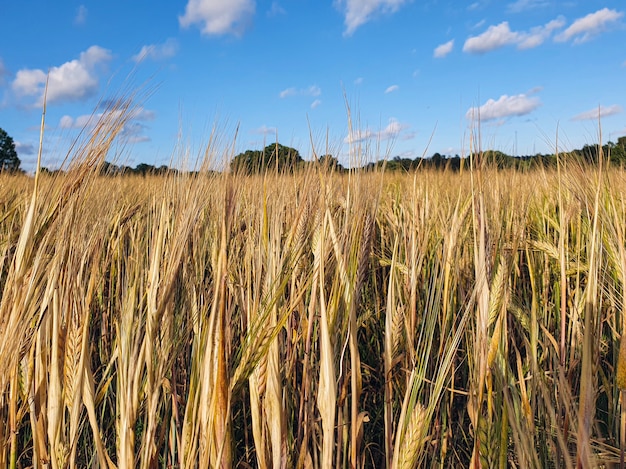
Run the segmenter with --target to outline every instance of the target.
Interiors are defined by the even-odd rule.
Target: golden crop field
[[[288,174],[242,175],[203,172],[160,176],[100,176],[99,168],[120,125],[119,117],[109,117],[76,149],[67,173],[36,177],[0,175],[0,467],[99,468],[247,468],[467,467],[478,468],[606,467],[619,464],[626,423],[626,341],[619,345],[626,319],[626,173],[616,168],[588,167],[562,157],[559,169],[520,173],[479,168],[458,173],[427,171],[405,174],[378,171],[338,174],[320,168]]]

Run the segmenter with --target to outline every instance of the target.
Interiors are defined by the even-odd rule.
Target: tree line
[[[381,160],[364,165],[359,169],[368,170],[385,167],[387,171],[413,171],[421,169],[443,169],[453,171],[459,171],[472,166],[476,167],[485,165],[501,169],[511,169],[524,170],[536,167],[547,167],[556,166],[557,154],[540,154],[520,156],[513,156],[497,150],[487,150],[462,157],[458,155],[451,156],[435,153],[429,157],[408,158],[397,156],[388,160]],[[272,171],[283,173],[301,170],[313,165],[332,171],[342,172],[348,170],[343,167],[335,156],[327,153],[310,161],[304,160],[297,149],[277,143],[273,143],[260,150],[247,150],[235,156],[230,163],[230,171],[241,174],[254,174]],[[600,156],[606,161],[619,166],[626,166],[626,135],[613,142],[609,141],[604,145],[584,145],[583,148],[564,153],[567,159],[572,159],[596,165],[600,160]],[[181,172],[165,165],[157,166],[141,163],[133,167],[105,162],[101,168],[102,175],[160,175]],[[0,127],[0,172],[21,172],[21,162],[17,155],[14,140]],[[58,171],[51,171],[42,167],[42,172],[53,173]]]

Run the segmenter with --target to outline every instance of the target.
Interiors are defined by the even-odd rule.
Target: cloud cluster
[[[624,14],[615,10],[605,8],[574,21],[569,27],[557,34],[558,31],[565,27],[566,23],[564,17],[559,17],[541,26],[534,27],[527,31],[512,31],[508,22],[504,21],[496,25],[491,25],[481,34],[467,38],[462,51],[473,54],[482,54],[502,47],[515,45],[518,49],[528,49],[538,47],[554,35],[554,40],[558,42],[564,42],[572,40],[576,43],[584,42],[609,29],[611,25],[616,23]],[[543,5],[543,2],[532,0],[520,0],[508,6],[516,9],[534,7]]]
[[[407,132],[410,127],[408,124],[402,123],[394,118],[390,118],[387,126],[383,129],[379,131],[373,131],[370,129],[358,130],[354,130],[344,138],[344,143],[353,144],[368,140],[384,141],[396,139],[407,140],[414,138],[416,132]]]
[[[178,40],[169,37],[163,44],[156,44],[144,45],[138,53],[132,57],[132,60],[138,63],[148,59],[158,61],[170,58],[177,54],[179,47]]]
[[[611,105],[609,106],[600,106],[596,108],[583,112],[571,118],[571,120],[575,121],[588,120],[596,120],[600,118],[603,118],[621,113],[623,110],[621,106],[617,105]]]
[[[223,35],[228,34],[241,35],[251,23],[256,9],[256,0],[188,0],[185,9],[185,13],[179,17],[179,24],[184,28],[199,24],[203,35]],[[351,35],[361,26],[382,14],[390,14],[394,13],[411,0],[334,0],[334,4],[344,14],[345,36]],[[273,1],[267,13],[269,17],[285,14],[285,10],[277,1]]]
[[[518,49],[527,49],[536,47],[544,43],[557,30],[563,27],[566,24],[564,18],[560,17],[549,22],[542,26],[533,27],[528,31],[512,31],[507,20],[495,26],[489,26],[487,30],[478,36],[469,37],[465,42],[462,51],[474,54],[482,54],[509,45],[516,45]]]
[[[189,0],[186,6],[184,15],[179,17],[179,22],[182,27],[189,27],[192,25],[199,24],[203,35],[223,35],[228,34],[241,35],[251,22],[255,12],[256,4],[254,0]]]
[[[345,29],[344,34],[349,36],[353,34],[358,28],[380,14],[384,14],[395,13],[403,4],[407,3],[407,0],[336,0],[335,3],[345,13]]]
[[[125,124],[119,136],[125,143],[134,143],[150,141],[150,138],[143,133],[147,127],[145,122],[154,120],[157,117],[155,112],[142,107],[138,107],[129,111],[125,118]],[[62,116],[59,122],[58,127],[62,129],[81,129],[94,127],[100,119],[104,118],[111,119],[116,119],[122,111],[115,110],[81,115],[74,117],[67,115]],[[108,104],[106,101],[102,103],[102,107],[106,108]]]
[[[99,85],[98,72],[101,66],[107,63],[112,59],[112,53],[108,50],[95,45],[80,54],[79,58],[49,69],[47,100],[50,103],[69,101],[79,101],[96,94]],[[36,97],[34,105],[41,106],[43,102],[43,97],[47,74],[42,69],[20,69],[12,83],[12,88],[18,97]]]
[[[537,109],[541,104],[539,98],[525,94],[512,95],[514,96],[502,95],[498,100],[488,99],[484,104],[479,107],[473,107],[468,110],[466,114],[466,118],[471,121],[488,121],[507,118],[513,116],[522,116],[530,113]]]

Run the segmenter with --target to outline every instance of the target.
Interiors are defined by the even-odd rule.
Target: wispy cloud
[[[394,118],[390,118],[386,127],[379,131],[372,131],[371,129],[355,130],[343,139],[345,143],[356,143],[368,140],[372,140],[383,141],[393,139],[409,140],[415,137],[416,133],[409,131],[410,127],[408,124],[402,123]]]
[[[310,87],[304,88],[299,89],[295,87],[290,87],[283,90],[279,93],[279,98],[285,98],[298,95],[303,96],[311,96],[316,97],[321,95],[321,90],[319,86],[315,85],[311,85]]]
[[[512,96],[503,95],[497,100],[491,99],[487,100],[484,104],[477,108],[475,106],[467,110],[466,117],[469,120],[476,120],[487,121],[505,118],[515,116],[521,116],[529,114],[541,106],[541,102],[538,97],[530,96],[526,94],[520,94]]]
[[[399,86],[394,84],[395,85],[392,85],[387,88],[386,89],[384,93],[387,94],[394,92],[398,90],[399,90]]]
[[[571,120],[575,121],[588,120],[595,120],[606,117],[622,113],[623,110],[621,106],[617,105],[612,105],[608,106],[600,106],[596,108],[583,112],[571,118]]]
[[[81,4],[78,8],[76,14],[74,18],[74,24],[77,25],[82,25],[86,23],[88,12],[87,8],[83,5]]]
[[[446,56],[453,50],[454,44],[454,40],[451,40],[447,42],[438,46],[434,49],[433,56],[436,58],[442,58]]]
[[[179,47],[178,40],[170,38],[161,44],[144,45],[138,53],[132,57],[132,60],[138,63],[148,59],[158,61],[173,57],[177,54]]]
[[[112,59],[112,53],[108,50],[95,45],[80,54],[78,59],[73,60],[56,67],[52,67],[49,71],[49,77],[47,99],[49,103],[68,101],[79,101],[91,96],[97,92],[99,84],[98,69]],[[13,90],[19,97],[37,97],[36,106],[40,106],[43,101],[43,95],[46,78],[46,72],[40,69],[23,69],[18,71],[12,85]]]
[[[472,29],[479,29],[483,27],[485,25],[486,21],[485,19],[482,19],[472,26]]]
[[[394,13],[404,4],[409,0],[335,0],[335,4],[345,13],[345,28],[344,35],[351,35],[361,26],[381,14],[390,14]]]
[[[267,16],[270,17],[274,17],[284,15],[288,12],[282,7],[278,1],[273,1],[270,8],[267,12]]]
[[[280,92],[279,95],[280,98],[284,98],[292,96],[294,96],[299,93],[295,87],[291,87],[286,89],[285,89]]]
[[[355,85],[361,85],[363,83],[364,79],[363,77],[359,77],[355,79],[354,82]],[[626,65],[626,62],[624,62],[624,65]]]
[[[470,11],[474,11],[485,8],[489,0],[480,0],[474,2],[467,6],[467,10]]]
[[[529,10],[549,6],[550,2],[543,0],[518,0],[514,2],[507,5],[507,11],[511,13],[518,13]]]
[[[253,133],[267,136],[270,135],[276,135],[277,131],[277,127],[265,126],[267,125],[263,125],[258,128],[253,130]]]
[[[560,42],[565,42],[573,39],[575,43],[582,43],[601,33],[606,31],[620,19],[624,16],[624,13],[606,8],[604,8],[593,13],[587,15],[574,21],[571,25],[554,39]]]
[[[199,23],[202,34],[207,35],[222,35],[229,34],[240,35],[244,32],[251,22],[255,12],[256,4],[254,0],[189,0],[185,9],[185,14],[179,17],[179,24],[183,27],[189,27]]]
[[[464,52],[475,54],[481,54],[495,50],[506,46],[515,45],[519,49],[528,49],[536,47],[544,43],[556,31],[565,26],[565,19],[561,16],[541,26],[534,27],[527,31],[514,31],[510,29],[509,23],[505,21],[497,25],[492,25],[488,27],[486,31],[476,36],[469,37],[465,42],[463,48]]]
[[[319,106],[321,105],[322,101],[318,99],[315,99],[311,104],[311,109],[315,109]]]

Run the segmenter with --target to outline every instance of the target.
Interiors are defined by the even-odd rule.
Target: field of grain
[[[585,167],[562,155],[560,168],[519,173],[477,168],[460,173],[419,171],[413,174],[374,172],[333,173],[321,168],[286,174],[247,176],[204,172],[147,177],[101,177],[99,171],[120,123],[112,116],[75,148],[67,174],[32,177],[0,175],[0,467],[202,468],[207,467],[313,468],[514,467],[619,467],[625,424],[626,342],[619,343],[626,319],[626,173],[615,168]],[[207,155],[219,154],[221,148],[208,146]]]

